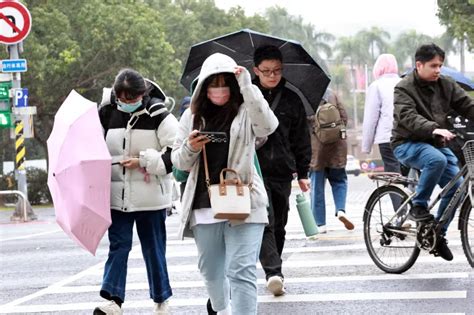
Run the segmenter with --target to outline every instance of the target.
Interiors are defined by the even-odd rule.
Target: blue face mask
[[[121,110],[128,113],[132,113],[142,105],[142,100],[140,100],[134,103],[124,103],[119,100],[117,100],[117,103]]]

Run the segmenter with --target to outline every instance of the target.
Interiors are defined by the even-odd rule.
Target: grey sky
[[[291,15],[301,15],[305,22],[312,23],[318,31],[328,32],[338,36],[350,36],[362,29],[377,26],[389,32],[393,39],[401,32],[414,29],[418,32],[434,37],[440,35],[445,31],[445,27],[440,25],[437,15],[437,0],[432,0],[214,0],[217,6],[224,9],[239,5],[244,8],[247,15],[264,12],[266,8],[276,5],[286,8]],[[474,54],[466,54],[466,69],[474,72]],[[459,64],[458,56],[451,56],[451,62],[456,68]]]
[[[291,15],[301,15],[305,21],[314,24],[317,30],[329,32],[339,36],[344,35],[352,35],[359,30],[376,25],[385,29],[394,35],[409,29],[413,29],[430,36],[439,35],[444,32],[444,27],[440,25],[436,15],[437,9],[436,0],[289,0],[214,0],[218,6],[225,9],[238,5],[244,8],[247,14],[258,13],[263,13],[266,8],[276,5],[286,8]]]

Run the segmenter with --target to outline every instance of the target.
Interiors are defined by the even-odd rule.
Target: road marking
[[[91,271],[96,269],[103,268],[104,262],[101,262],[78,273],[72,276],[59,281],[43,289],[8,303],[1,306],[3,307],[12,307],[39,297],[49,293],[50,290],[55,291],[56,288],[60,288],[83,277],[92,273]]]
[[[290,278],[284,280],[286,284],[318,283],[337,282],[353,282],[376,281],[416,280],[447,279],[469,279],[469,273],[465,272],[457,272],[455,273],[434,273],[426,274],[392,275],[386,274],[380,275],[358,276],[346,276],[324,277],[316,277]],[[52,288],[46,293],[50,294],[82,293],[91,292],[99,292],[101,287],[100,285],[87,285],[83,286],[68,286]],[[171,286],[173,289],[182,288],[196,288],[205,286],[203,281],[171,281]],[[136,290],[146,290],[150,287],[147,282],[138,282],[136,283],[127,283],[127,291]],[[258,279],[257,283],[264,286],[267,282],[263,279]]]
[[[330,252],[348,251],[361,250],[366,250],[365,244],[349,244],[347,245],[319,246],[291,247],[284,248],[283,254],[305,253]],[[194,247],[185,249],[181,248],[175,248],[171,250],[167,250],[166,255],[167,258],[190,257],[197,257],[197,249]],[[132,250],[129,255],[129,259],[142,259],[142,254],[140,244],[137,244]],[[461,240],[454,240],[449,242],[450,248],[461,246]],[[189,244],[182,244],[185,245],[191,245]]]
[[[38,233],[31,234],[20,236],[8,238],[2,239],[0,239],[0,242],[2,242],[16,240],[27,239],[45,235],[52,234],[62,231],[61,229],[57,229],[57,230],[50,231]]]
[[[269,295],[262,295],[258,296],[258,303],[278,303],[301,302],[320,302],[343,301],[358,301],[381,300],[414,300],[449,299],[466,299],[467,295],[467,291],[417,291],[415,292],[377,292],[355,293],[339,293],[287,295],[276,297]],[[0,314],[26,313],[65,311],[92,310],[98,305],[92,301],[87,303],[52,304],[16,306],[2,306]],[[170,307],[189,306],[204,306],[208,298],[188,298],[184,299],[170,298]],[[140,308],[152,308],[153,304],[151,300],[129,301],[122,306],[126,310]]]
[[[306,268],[329,267],[342,266],[358,266],[371,265],[375,267],[374,263],[368,255],[364,256],[352,256],[348,259],[320,260],[283,260],[283,268],[291,268],[295,269]],[[466,265],[465,257],[461,255],[456,255],[453,261],[448,262],[432,256],[427,256],[419,257],[416,263],[417,265],[425,263],[448,264],[461,264]],[[199,272],[197,263],[194,264],[168,265],[168,272],[191,272],[195,271]],[[142,273],[146,275],[146,271],[145,267],[137,267],[133,268],[128,268],[128,274],[138,274]],[[90,274],[98,275],[102,274],[103,270],[93,270]],[[262,270],[260,263],[258,263],[257,268]]]

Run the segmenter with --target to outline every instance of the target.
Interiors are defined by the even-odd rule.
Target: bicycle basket
[[[469,175],[471,179],[474,179],[474,140],[470,140],[466,142],[462,148],[463,154],[465,158],[466,164],[468,167]]]

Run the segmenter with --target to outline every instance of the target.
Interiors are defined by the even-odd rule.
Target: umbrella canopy
[[[48,179],[48,186],[52,195],[56,216],[56,221],[64,231],[68,235],[76,242],[94,255],[101,239],[111,223],[110,204],[111,164],[111,158],[105,142],[99,118],[96,104],[84,98],[73,90],[61,106],[55,116],[53,129],[47,142],[49,162]]]
[[[443,66],[441,69],[441,74],[448,76],[449,76],[455,80],[461,87],[467,91],[474,91],[474,81],[473,81],[468,78],[462,73],[454,69],[449,67]]]
[[[441,68],[441,74],[447,76],[448,76],[455,80],[464,90],[469,91],[474,91],[474,81],[470,80],[470,79],[460,72],[454,69],[449,67],[444,66],[442,67]],[[403,77],[412,72],[415,69],[411,69],[402,74],[402,78]]]
[[[305,105],[309,104],[312,110],[316,110],[329,83],[330,79],[324,71],[305,50],[300,43],[294,41],[271,36],[266,34],[260,33],[248,29],[244,29],[239,31],[218,37],[192,46],[189,54],[181,80],[182,85],[189,90],[193,81],[199,74],[202,65],[205,59],[214,53],[223,53],[233,58],[238,64],[247,68],[253,76],[253,55],[256,48],[266,45],[272,45],[278,47],[282,53],[283,57],[283,75],[289,84],[289,88],[294,90],[302,99]]]

